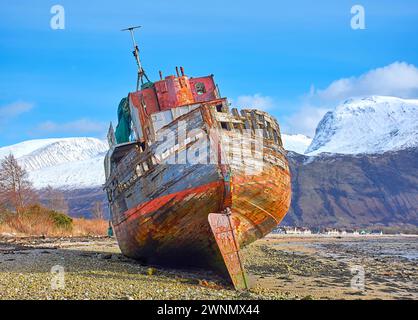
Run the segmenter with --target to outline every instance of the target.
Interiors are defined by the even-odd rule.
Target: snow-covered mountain
[[[93,138],[62,138],[60,139],[43,139],[27,141],[10,146],[0,148],[0,160],[11,153],[17,158],[21,166],[27,170],[30,179],[33,183],[35,188],[40,189],[49,185],[55,188],[64,188],[69,189],[101,186],[104,182],[104,178],[103,159],[108,147],[105,141]]]
[[[289,134],[282,134],[282,139],[284,147],[287,150],[296,152],[300,154],[304,154],[306,150],[311,143],[312,142],[312,138],[306,136],[301,134],[287,135]]]
[[[317,127],[314,139],[306,151],[307,155],[316,155],[323,152],[347,154],[357,154],[364,153],[368,154],[381,153],[388,151],[395,151],[418,146],[418,100],[402,99],[393,97],[375,96],[359,99],[351,99],[336,107],[335,111],[327,112]]]

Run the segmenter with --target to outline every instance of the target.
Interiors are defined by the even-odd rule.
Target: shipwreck
[[[151,82],[143,69],[133,32],[135,27],[126,29],[131,33],[134,44],[134,55],[138,68],[136,89],[121,100],[118,109],[118,124],[115,131],[111,125],[108,134],[109,150],[105,158],[106,189],[113,228],[122,253],[127,256],[152,265],[186,268],[192,267],[209,269],[225,277],[239,290],[248,287],[240,252],[240,248],[266,235],[279,224],[289,209],[291,194],[291,182],[289,168],[282,142],[279,125],[274,117],[260,110],[231,108],[227,98],[222,97],[212,75],[199,77],[187,77],[182,67],[176,69],[176,74],[164,77],[160,71],[159,80]]]

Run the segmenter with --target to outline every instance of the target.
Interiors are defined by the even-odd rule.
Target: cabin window
[[[217,112],[223,112],[223,108],[222,104],[218,104],[217,106],[216,104],[216,108]]]
[[[143,175],[142,174],[142,169],[140,165],[137,165],[136,168],[136,174],[139,176]]]
[[[206,91],[204,83],[200,82],[197,82],[195,85],[196,93],[199,95],[201,95],[205,93]]]
[[[266,122],[266,131],[268,139],[272,140],[274,139],[271,127],[270,122]]]
[[[228,126],[227,122],[221,122],[221,128],[227,130],[228,130]]]
[[[273,130],[273,134],[275,143],[279,143],[278,135],[276,130]]]

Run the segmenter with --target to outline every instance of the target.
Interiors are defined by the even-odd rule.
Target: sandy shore
[[[346,238],[313,236],[309,237],[287,236],[270,236],[254,243],[242,251],[252,287],[248,292],[236,292],[221,279],[212,273],[199,270],[182,271],[145,266],[124,257],[120,252],[115,240],[106,238],[38,239],[0,238],[0,299],[418,299],[418,291],[417,260],[396,255],[400,252],[416,252],[418,244],[418,237],[358,237]],[[364,290],[358,287],[352,288],[351,283],[353,276],[350,270],[354,265],[361,266],[364,270]],[[62,266],[64,270],[64,288],[59,281],[57,289],[52,289],[51,284],[57,285],[57,275],[50,272],[53,266]]]

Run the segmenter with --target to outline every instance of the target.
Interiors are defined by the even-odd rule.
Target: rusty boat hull
[[[291,196],[290,174],[285,152],[282,146],[277,122],[266,113],[255,110],[247,110],[240,115],[235,112],[229,113],[225,99],[208,105],[202,104],[190,107],[179,116],[157,130],[154,143],[145,147],[138,142],[133,142],[117,145],[109,151],[106,160],[110,166],[106,186],[110,205],[113,228],[122,253],[147,264],[183,268],[189,267],[210,269],[227,278],[238,288],[246,287],[245,278],[239,254],[240,248],[268,234],[279,224],[289,209]],[[223,219],[210,218],[213,213],[225,214],[227,221],[216,225]],[[180,132],[195,132],[181,143]],[[130,102],[136,103],[131,96]],[[219,108],[220,101],[223,107]]]
[[[231,176],[230,186],[226,188],[224,178],[221,174],[216,177],[216,167],[209,168],[205,166],[204,171],[213,171],[214,175],[208,174],[206,183],[202,184],[202,180],[186,181],[193,186],[177,191],[178,186],[174,186],[156,198],[142,203],[125,211],[121,220],[114,219],[113,224],[115,232],[121,251],[128,256],[148,264],[161,265],[173,267],[194,267],[205,268],[209,267],[225,273],[225,267],[208,221],[209,213],[222,212],[229,205],[231,209],[231,218],[239,245],[242,247],[266,235],[278,225],[287,211],[290,199],[290,192],[284,192],[286,185],[290,179],[289,175],[276,169],[271,169],[264,172],[250,181],[244,176]],[[283,182],[283,186],[275,184],[272,180],[273,176],[280,176]],[[179,174],[182,170],[175,165],[170,165],[172,170]],[[227,188],[233,189],[228,199]],[[200,170],[192,167],[191,172]]]

